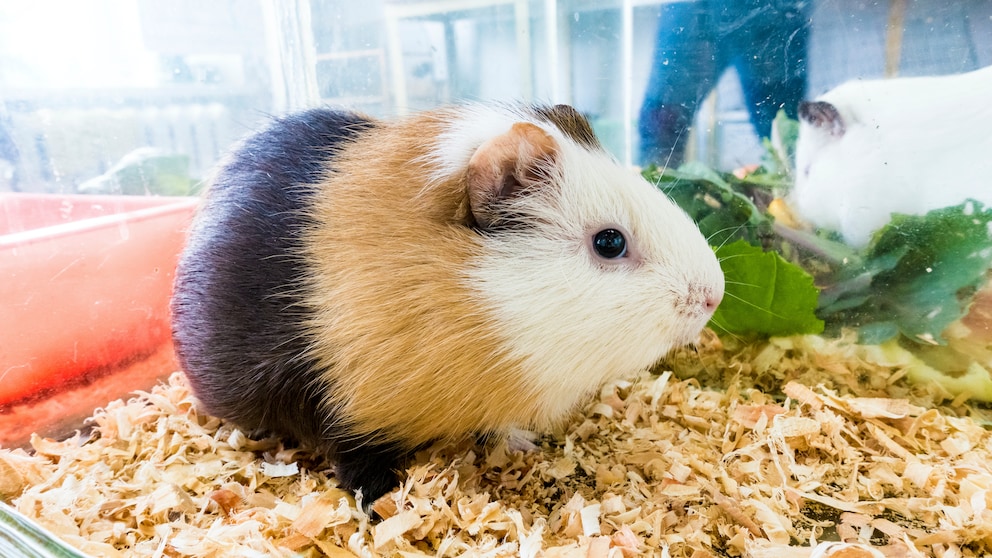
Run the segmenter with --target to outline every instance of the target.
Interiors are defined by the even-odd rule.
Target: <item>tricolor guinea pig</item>
[[[799,136],[796,148],[796,181],[789,204],[803,219],[819,227],[839,232],[846,242],[859,248],[869,243],[872,233],[889,222],[892,213],[919,215],[935,209],[959,204],[970,198],[992,205],[992,66],[968,73],[943,76],[850,81],[799,107]]]
[[[288,116],[242,142],[217,170],[193,225],[177,271],[172,306],[176,353],[204,410],[242,426],[294,438],[333,460],[340,483],[371,502],[397,485],[399,470],[412,451],[429,443],[470,435],[499,436],[515,429],[548,429],[609,380],[651,366],[671,349],[694,341],[723,297],[724,279],[713,251],[688,216],[634,170],[620,166],[600,145],[587,121],[571,107],[473,106],[447,108],[390,121],[322,108]]]

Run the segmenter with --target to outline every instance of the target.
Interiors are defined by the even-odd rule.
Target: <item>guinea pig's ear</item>
[[[477,225],[484,229],[493,225],[500,219],[498,202],[526,194],[547,186],[550,170],[556,163],[559,147],[556,141],[546,132],[534,124],[521,122],[514,124],[508,132],[490,139],[479,147],[469,161],[467,172],[467,192],[471,215]]]
[[[798,113],[801,120],[810,124],[815,128],[830,135],[838,138],[844,135],[846,128],[844,121],[836,107],[831,103],[823,101],[804,101],[799,104]]]

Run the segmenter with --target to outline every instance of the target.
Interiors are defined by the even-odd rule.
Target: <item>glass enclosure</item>
[[[642,0],[552,0],[322,1],[278,3],[226,0],[207,4],[146,0],[106,0],[82,4],[71,2],[10,3],[0,7],[0,72],[2,129],[0,191],[75,193],[100,188],[92,181],[138,148],[182,158],[193,184],[204,177],[215,160],[231,143],[275,113],[322,103],[357,109],[376,116],[390,116],[463,100],[570,103],[587,115],[606,146],[621,160],[639,164],[638,118],[652,72],[663,12],[685,2]],[[803,65],[810,98],[851,79],[959,73],[992,64],[990,7],[988,2],[853,2],[824,0],[787,3],[810,21]],[[757,162],[762,148],[751,126],[734,64],[727,64],[696,114],[691,136],[682,139],[691,157],[725,170]]]
[[[992,56],[992,2],[790,0],[759,2],[620,0],[313,0],[309,2],[104,0],[89,2],[4,3],[0,8],[0,243],[0,269],[12,278],[3,285],[5,348],[0,360],[10,371],[37,369],[0,403],[7,406],[45,387],[42,354],[60,354],[48,360],[84,371],[168,354],[167,294],[173,250],[138,248],[136,253],[167,254],[119,277],[135,255],[115,254],[121,263],[114,280],[102,277],[99,262],[128,239],[145,242],[135,219],[149,219],[175,234],[169,246],[177,247],[194,206],[184,198],[197,194],[216,162],[237,140],[275,116],[317,104],[343,107],[385,119],[456,102],[569,103],[586,116],[607,150],[622,164],[638,165],[694,217],[715,246],[741,238],[805,267],[821,290],[816,312],[834,333],[853,325],[866,340],[909,337],[924,354],[944,352],[946,327],[966,338],[986,325],[984,282],[989,198],[989,103]],[[920,215],[972,199],[980,205],[959,208],[958,219],[978,212],[967,248],[951,242],[944,248],[970,254],[967,266],[918,249],[929,223],[923,220],[910,240],[868,243],[893,214]],[[107,315],[137,317],[144,311],[150,322],[123,320],[110,328],[112,338],[148,338],[125,359],[117,342],[85,344],[83,352],[110,356],[81,358],[78,337],[107,329]],[[988,347],[980,341],[930,360],[963,371],[971,360],[986,363]],[[56,226],[104,228],[86,242],[62,244]],[[949,278],[935,287],[923,280],[939,262]],[[111,284],[147,285],[126,296]],[[868,305],[891,291],[904,298]],[[919,302],[913,317],[899,300]],[[913,80],[913,76],[947,76],[947,81]],[[722,196],[723,210],[713,211],[712,195]],[[148,227],[148,242],[160,242],[161,234]],[[126,200],[150,195],[149,206]],[[785,327],[762,333],[809,332]]]
[[[724,265],[728,293],[711,326],[728,343],[810,334],[849,339],[865,349],[859,358],[903,367],[911,381],[938,383],[947,400],[992,401],[992,63],[992,0],[89,0],[0,1],[0,446],[23,446],[34,432],[55,436],[72,432],[93,409],[175,370],[167,310],[173,271],[200,193],[218,162],[239,139],[286,112],[322,105],[351,109],[385,120],[457,102],[570,104],[585,116],[610,155],[662,189],[697,222]]]

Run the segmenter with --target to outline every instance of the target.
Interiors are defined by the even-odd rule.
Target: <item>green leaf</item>
[[[821,286],[820,309],[821,315],[829,315],[859,307],[867,302],[873,296],[872,289],[873,284],[879,274],[894,269],[909,249],[908,245],[887,253],[869,258],[853,258],[847,262],[839,263],[842,267],[834,273],[833,278]]]
[[[711,245],[719,246],[737,239],[744,239],[754,244],[760,244],[762,239],[771,236],[772,221],[744,195],[734,190],[729,182],[720,174],[698,163],[688,163],[677,170],[663,169],[652,166],[643,171],[644,177],[664,192],[694,220]]]
[[[765,166],[770,173],[782,176],[791,177],[795,164],[795,153],[799,132],[799,122],[787,116],[784,110],[779,110],[772,124],[772,138],[764,138],[763,145],[766,151]]]
[[[729,183],[716,171],[698,161],[690,161],[681,165],[673,174],[683,179],[708,181],[724,189],[730,189]]]
[[[975,201],[969,201],[959,205],[932,211],[922,216],[895,214],[890,223],[874,234],[872,242],[864,252],[862,267],[839,270],[830,286],[826,287],[820,315],[830,323],[858,327],[864,342],[881,342],[900,334],[918,342],[944,344],[942,332],[966,312],[974,293],[986,280],[986,273],[992,265],[992,210]],[[847,286],[847,290],[837,297],[834,292]],[[850,288],[855,283],[862,288]]]
[[[782,226],[776,226],[774,230],[784,244],[790,244],[813,255],[824,263],[831,266],[841,266],[859,269],[863,262],[859,252],[846,244],[830,239],[813,232]]]
[[[715,249],[725,275],[726,285],[725,296],[710,324],[715,330],[734,334],[767,336],[818,333],[823,331],[824,323],[815,316],[818,294],[811,275],[772,252],[767,252],[744,241],[740,240]]]

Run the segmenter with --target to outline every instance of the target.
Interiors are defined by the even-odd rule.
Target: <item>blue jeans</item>
[[[640,164],[645,165],[653,162],[674,165],[682,161],[690,125],[699,106],[727,67],[734,66],[738,72],[751,121],[758,136],[769,137],[773,118],[781,107],[794,118],[799,102],[805,97],[810,0],[689,0],[663,5],[648,86],[639,116]]]

